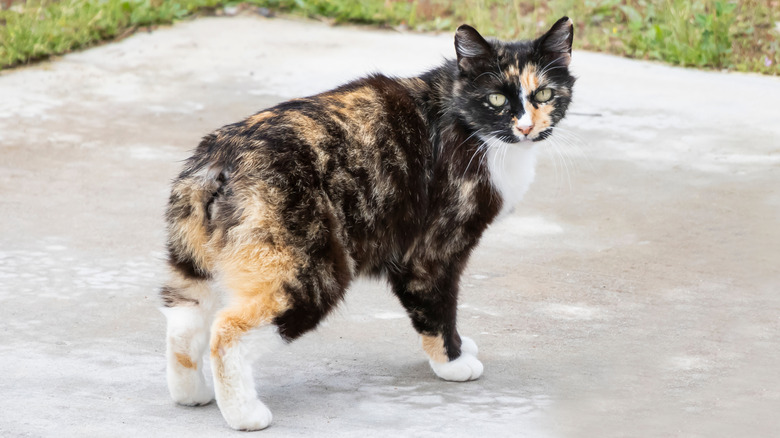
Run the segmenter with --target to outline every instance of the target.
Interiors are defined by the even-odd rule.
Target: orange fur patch
[[[191,358],[187,355],[182,353],[175,353],[175,356],[178,363],[182,366],[186,368],[193,369],[197,369],[197,364],[193,362]]]
[[[275,115],[274,111],[266,111],[250,116],[247,120],[249,126],[252,126],[258,124]]]
[[[340,124],[348,134],[364,144],[373,144],[376,132],[376,125],[380,120],[384,110],[378,99],[377,92],[372,88],[367,86],[346,92],[329,94],[327,99],[330,103],[329,108],[332,120]]]
[[[323,124],[301,113],[292,111],[285,114],[284,123],[292,127],[298,136],[308,144],[312,146],[313,150],[317,156],[317,165],[319,170],[324,173],[327,168],[328,162],[330,158],[326,152],[320,148],[321,143],[328,138],[328,134]]]
[[[289,299],[283,288],[284,282],[295,282],[296,264],[291,254],[274,248],[267,244],[244,242],[238,250],[227,248],[223,251],[225,255],[219,262],[225,285],[230,293],[229,299],[232,304],[218,314],[212,329],[211,354],[217,356],[223,348],[230,346],[241,338],[247,331],[260,326],[270,324],[274,318],[290,308]]]
[[[192,209],[192,213],[186,217],[177,219],[170,228],[171,241],[177,243],[176,248],[182,250],[194,260],[198,266],[209,268],[211,264],[211,257],[208,251],[208,242],[210,238],[203,224],[204,224],[207,214],[204,208],[207,196],[211,195],[212,191],[208,188],[203,186],[201,178],[188,178],[176,182],[171,191],[182,198],[181,203],[189,204]]]
[[[540,79],[537,74],[537,67],[533,64],[527,64],[524,68],[520,76],[520,82],[523,89],[530,95],[539,85]]]
[[[428,88],[427,84],[423,80],[419,78],[401,78],[397,80],[406,87],[416,93],[422,92]]]
[[[519,75],[519,72],[517,67],[513,65],[510,65],[504,72],[505,77],[509,80],[511,81],[515,81]]]
[[[553,105],[549,103],[539,103],[536,108],[529,102],[524,102],[526,110],[529,111],[532,123],[534,127],[530,134],[531,138],[546,129],[551,125],[551,114],[554,109]],[[521,76],[521,85],[525,91],[526,95],[530,95],[540,87],[540,84],[544,82],[544,78],[539,76],[536,65],[532,64],[527,64],[523,70]]]
[[[443,339],[441,335],[434,336],[422,335],[422,345],[424,350],[431,360],[442,363],[448,362],[448,357],[444,345]]]
[[[545,104],[540,104],[538,108],[532,108],[532,119],[534,124],[534,128],[531,134],[533,135],[538,133],[548,128],[551,124],[551,114],[555,107],[551,104],[547,103]]]

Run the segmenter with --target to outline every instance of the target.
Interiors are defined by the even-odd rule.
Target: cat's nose
[[[523,125],[517,124],[516,126],[521,133],[525,135],[528,135],[533,129],[534,125]]]

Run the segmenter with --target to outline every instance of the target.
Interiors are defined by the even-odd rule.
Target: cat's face
[[[543,140],[552,133],[552,129],[564,116],[571,99],[574,80],[568,70],[571,54],[573,28],[571,20],[565,17],[560,20],[545,34],[536,40],[508,43],[497,41],[487,41],[474,29],[466,25],[459,27],[454,41],[458,58],[459,77],[455,85],[455,109],[466,123],[484,140],[495,138],[506,143],[517,143]]]

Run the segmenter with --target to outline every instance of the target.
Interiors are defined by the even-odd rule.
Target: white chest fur
[[[499,217],[511,211],[522,198],[535,178],[536,155],[537,149],[535,143],[529,141],[517,143],[507,143],[494,138],[485,138],[485,142],[489,145],[486,158],[492,184],[502,196],[503,204]]]

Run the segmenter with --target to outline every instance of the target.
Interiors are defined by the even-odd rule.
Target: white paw
[[[171,389],[171,395],[174,401],[178,404],[186,406],[200,406],[210,404],[214,399],[214,391],[203,383],[201,387],[194,391],[189,392],[189,391],[174,392],[174,389]]]
[[[478,352],[478,348],[475,342],[469,337],[461,336],[461,350],[463,353],[467,353],[477,357]]]
[[[186,406],[195,406],[206,405],[214,400],[214,391],[206,383],[202,372],[188,369],[182,370],[177,370],[169,365],[168,372],[168,386],[171,397],[178,404]]]
[[[461,356],[454,360],[442,363],[441,362],[429,361],[432,369],[439,378],[449,381],[465,381],[474,380],[480,377],[483,371],[483,365],[475,356],[462,350]]]
[[[239,407],[238,409],[221,409],[223,416],[230,427],[236,430],[245,431],[254,431],[264,429],[268,427],[272,420],[272,413],[263,403],[258,400],[253,400],[244,406]]]

